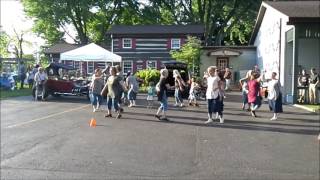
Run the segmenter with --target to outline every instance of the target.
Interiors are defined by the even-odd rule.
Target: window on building
[[[94,62],[88,62],[87,66],[88,64],[87,69],[87,73],[89,74],[93,74],[94,70]]]
[[[171,39],[171,49],[180,49],[180,39]]]
[[[124,61],[123,64],[123,73],[126,73],[130,71],[130,72],[134,72],[132,71],[133,63],[132,61]]]
[[[137,64],[136,67],[137,71],[142,70],[143,70],[143,65],[141,64]]]
[[[146,66],[147,68],[156,69],[157,68],[156,65],[157,62],[155,61],[147,61],[147,65]]]
[[[225,57],[218,57],[217,60],[217,68],[220,69],[224,70],[225,68],[229,66],[229,58]]]
[[[78,61],[74,61],[74,68],[78,70],[80,69],[80,62]]]
[[[122,42],[123,45],[123,48],[132,48],[132,39],[128,38],[124,38],[123,40],[123,44]]]

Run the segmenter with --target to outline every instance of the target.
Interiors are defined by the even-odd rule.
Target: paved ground
[[[319,142],[316,138],[319,132],[319,114],[310,113],[291,106],[285,106],[279,121],[269,121],[272,115],[265,104],[258,112],[259,117],[254,119],[246,112],[240,110],[240,98],[238,91],[228,94],[225,104],[225,124],[215,123],[209,126],[202,123],[207,120],[206,109],[203,101],[200,108],[189,107],[181,108],[170,107],[169,115],[172,122],[167,123],[157,121],[153,116],[156,110],[141,106],[129,109],[125,108],[125,113],[120,120],[113,118],[105,119],[102,112],[92,113],[87,101],[81,98],[52,98],[45,102],[32,102],[30,97],[23,97],[5,100],[1,100],[1,179],[147,179],[258,179],[319,180]],[[98,126],[94,128],[89,128],[88,123],[93,115],[97,120]],[[140,95],[138,104],[146,104]]]

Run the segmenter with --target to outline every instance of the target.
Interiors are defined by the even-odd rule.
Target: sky
[[[14,29],[19,33],[26,31],[28,32],[24,35],[24,39],[25,39],[31,43],[31,45],[25,45],[23,48],[24,53],[27,54],[32,54],[40,50],[40,46],[45,45],[45,40],[38,36],[34,33],[32,31],[33,21],[24,14],[22,3],[18,0],[0,0],[0,19],[1,29],[5,31],[9,36],[15,36]],[[72,27],[68,27],[68,32],[69,30],[72,35],[76,33],[75,32]],[[66,36],[66,41],[70,43],[74,43],[70,37]]]

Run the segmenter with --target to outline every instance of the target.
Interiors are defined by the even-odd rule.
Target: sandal
[[[112,114],[107,114],[106,113],[105,118],[108,117],[112,117]]]

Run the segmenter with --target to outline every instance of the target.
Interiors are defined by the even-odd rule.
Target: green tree
[[[150,6],[159,8],[160,8],[160,11],[155,11],[160,18],[163,23],[170,22],[174,24],[203,24],[205,27],[205,41],[206,45],[238,44],[244,44],[248,42],[251,31],[253,29],[254,23],[261,1],[262,0],[245,0],[247,1],[239,0],[153,0]]]
[[[137,72],[136,72],[135,76],[137,76],[139,78],[143,80],[143,84],[142,85],[143,87],[147,87],[148,86],[150,82],[154,82],[155,85],[159,80],[160,78],[160,71],[156,69],[143,69],[145,70],[140,70]]]
[[[189,68],[192,68],[192,71],[194,75],[199,75],[200,63],[200,56],[201,40],[197,39],[196,37],[188,36],[187,39],[187,43],[183,45],[181,49],[179,50],[175,50],[170,52],[171,56],[179,61],[187,63]]]
[[[10,38],[8,34],[4,31],[0,31],[0,57],[4,58],[8,57],[9,53],[7,49],[9,42]]]
[[[139,9],[139,5],[138,1],[126,0],[52,0],[22,0],[25,12],[30,17],[35,18],[35,24],[33,30],[39,34],[51,44],[60,39],[65,35],[72,37],[67,30],[68,25],[71,25],[77,31],[77,36],[73,38],[76,43],[87,44],[88,42],[93,41],[101,44],[107,42],[108,38],[106,35],[107,30],[114,24],[135,24],[141,22]]]

